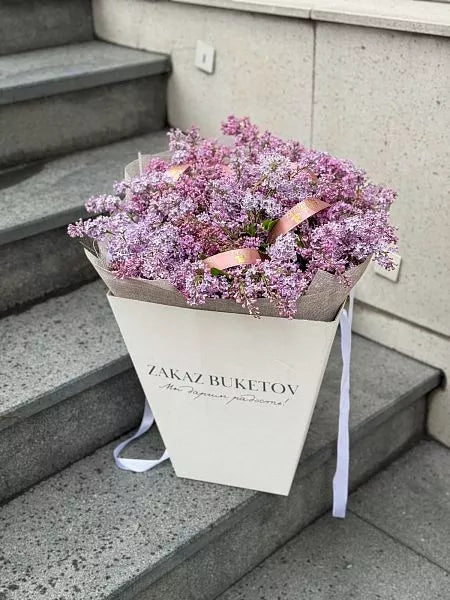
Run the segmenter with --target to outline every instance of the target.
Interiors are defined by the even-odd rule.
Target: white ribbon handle
[[[148,400],[146,397],[144,412],[140,426],[134,435],[120,444],[114,449],[113,453],[116,466],[123,470],[136,472],[137,473],[148,471],[169,458],[169,454],[166,449],[159,459],[146,460],[144,459],[120,458],[120,453],[133,441],[145,434],[152,426],[154,422],[154,417]]]
[[[334,517],[345,518],[348,495],[349,463],[349,422],[350,400],[350,369],[351,347],[351,331],[353,312],[353,291],[349,298],[349,309],[343,309],[340,318],[342,366],[340,397],[339,426],[337,445],[337,461],[336,470],[333,480],[333,508],[332,513]],[[113,452],[116,465],[121,469],[136,472],[143,472],[148,471],[169,458],[169,454],[166,449],[159,459],[147,460],[143,459],[121,458],[120,454],[129,444],[149,431],[155,420],[148,400],[146,397],[144,412],[141,424],[134,435],[117,446]]]
[[[340,395],[339,424],[337,444],[337,458],[336,469],[333,481],[333,517],[341,518],[345,519],[348,495],[349,467],[349,424],[350,402],[350,367],[353,309],[354,294],[352,290],[349,299],[349,305],[348,310],[343,309],[340,318],[342,369]]]

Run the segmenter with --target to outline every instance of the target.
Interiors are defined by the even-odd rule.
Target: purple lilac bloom
[[[261,132],[249,119],[230,116],[222,126],[222,132],[234,138],[231,145],[202,138],[195,127],[185,133],[177,129],[169,133],[170,159],[153,158],[141,176],[114,184],[114,195],[103,195],[88,199],[86,210],[99,216],[69,226],[68,233],[73,237],[87,237],[100,243],[111,270],[120,278],[166,279],[182,293],[190,304],[200,304],[209,298],[228,298],[240,303],[257,315],[257,298],[267,298],[276,305],[281,315],[291,317],[295,314],[298,300],[320,269],[341,277],[348,268],[365,261],[371,254],[382,267],[392,268],[390,254],[397,240],[394,226],[390,224],[388,211],[395,197],[394,191],[373,184],[364,173],[350,162],[307,148],[292,140],[285,141],[269,132]],[[330,206],[275,240],[270,240],[270,231],[276,221],[298,202],[312,197],[328,202]],[[215,254],[236,248],[252,248],[260,251],[262,260],[256,264],[231,267],[224,272],[208,268],[202,260]],[[170,166],[190,165],[176,180],[167,172]]]

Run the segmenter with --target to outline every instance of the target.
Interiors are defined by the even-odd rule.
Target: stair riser
[[[0,131],[2,131],[2,145],[0,149],[0,166],[6,167],[46,157],[106,144],[131,136],[162,129],[166,121],[166,75],[155,75],[108,85],[0,106]]]
[[[159,573],[154,572],[117,596],[121,600],[178,600],[182,598],[194,598],[198,600],[211,600],[248,572],[293,536],[331,507],[332,479],[335,468],[335,457],[333,447],[322,451],[328,453],[328,459],[321,465],[318,456],[307,460],[297,474],[289,497],[260,494],[240,511],[211,531],[208,539],[202,539],[198,548],[187,548],[182,556],[176,556],[162,567]],[[351,489],[355,488],[393,460],[424,434],[426,402],[423,397],[412,405],[391,416],[387,421],[380,422],[371,432],[360,432],[352,442],[351,459]]]
[[[128,370],[67,399],[51,406],[0,431],[0,502],[6,501],[41,480],[63,469],[68,465],[82,458],[136,426],[142,415],[144,400],[143,392],[133,370]]]
[[[90,0],[2,0],[0,4],[0,55],[77,42],[87,41],[93,38],[93,29]]]
[[[67,234],[67,227],[62,227],[0,246],[0,315],[13,309],[17,309],[24,305],[30,304],[45,297],[69,288],[73,288],[97,278],[97,274],[86,259],[83,248],[77,240],[71,240]]]

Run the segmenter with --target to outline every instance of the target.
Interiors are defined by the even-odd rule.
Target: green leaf
[[[244,231],[245,233],[246,234],[253,237],[257,235],[257,228],[256,224],[252,223],[247,226]]]
[[[270,232],[271,230],[277,222],[277,220],[269,219],[267,219],[262,222],[262,226],[265,231]]]
[[[227,278],[230,282],[232,280],[232,276],[230,274],[223,270],[219,269],[215,267],[213,267],[210,269],[211,275],[212,275],[216,277],[223,276]]]

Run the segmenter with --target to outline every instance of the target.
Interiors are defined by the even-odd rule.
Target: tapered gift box
[[[195,127],[186,132],[174,130],[169,133],[169,152],[158,156],[143,155],[125,168],[125,180],[114,184],[114,194],[91,197],[85,207],[97,217],[69,225],[69,235],[93,241],[88,256],[109,289],[108,298],[147,398],[142,421],[136,433],[113,449],[117,467],[134,472],[148,471],[170,457],[178,476],[288,495],[304,444],[338,323],[341,327],[342,373],[340,391],[336,393],[339,414],[336,473],[333,482],[333,515],[345,516],[348,487],[349,445],[348,431],[352,304],[345,308],[347,298],[373,255],[381,266],[391,267],[389,253],[397,237],[387,218],[394,191],[375,185],[349,162],[303,147],[294,140],[284,141],[267,131],[262,132],[247,119],[230,116],[222,125],[222,132],[235,140],[229,145],[202,138]],[[155,417],[167,449],[159,459],[134,459],[120,456],[125,447],[151,428]]]
[[[350,289],[363,273],[367,262],[348,270],[345,282],[323,271],[318,272],[305,295],[299,301],[296,319],[278,317],[277,309],[266,298],[257,302],[261,318],[254,318],[232,300],[207,300],[204,305],[189,307],[179,292],[165,281],[151,281],[140,279],[117,279],[98,258],[87,252],[91,261],[109,288],[108,298],[177,475],[183,477],[285,495],[289,492],[304,444],[339,320],[340,310]]]

